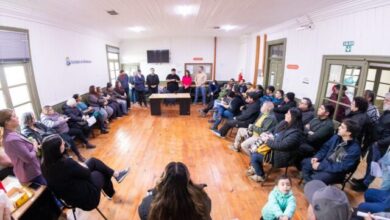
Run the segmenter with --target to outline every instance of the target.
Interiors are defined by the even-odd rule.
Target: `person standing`
[[[36,141],[31,141],[20,134],[17,130],[19,126],[19,120],[14,111],[10,109],[2,109],[0,112],[0,128],[4,129],[0,137],[2,140],[2,146],[4,146],[5,153],[9,156],[13,165],[13,170],[20,183],[27,183],[31,182],[36,183],[42,185],[46,185],[46,181],[41,172],[40,162],[37,156],[38,149],[38,145]]]
[[[130,102],[131,103],[129,100],[127,100],[129,96],[129,86],[130,80],[128,74],[125,73],[124,70],[120,70],[120,73],[117,79],[120,82],[121,86],[124,90],[126,94],[126,100],[128,110],[131,106]]]
[[[160,84],[159,78],[157,74],[155,74],[155,70],[154,68],[150,68],[150,73],[151,74],[147,75],[146,83],[148,86],[149,91],[151,94],[156,93],[158,93],[158,88],[159,82]]]
[[[178,82],[180,82],[180,78],[179,77],[176,73],[176,69],[174,68],[172,68],[171,71],[171,73],[167,75],[166,79],[167,83],[167,90],[171,93],[176,93],[178,90],[179,89]]]
[[[182,77],[182,81],[183,89],[185,93],[190,93],[191,90],[192,78],[190,74],[190,71],[189,70],[185,70],[184,76]]]
[[[207,76],[205,72],[204,74],[204,67],[202,66],[200,66],[198,72],[195,77],[195,81],[196,87],[195,93],[194,104],[196,104],[198,100],[199,89],[201,91],[202,95],[202,101],[203,105],[206,105],[206,89],[205,85],[207,81]]]
[[[142,75],[141,70],[138,70],[134,78],[135,89],[138,97],[138,101],[141,108],[143,103],[146,108],[147,106],[145,95],[145,78],[143,74]]]

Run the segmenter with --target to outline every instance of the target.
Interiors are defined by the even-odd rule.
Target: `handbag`
[[[268,154],[269,151],[270,153],[271,149],[268,145],[264,144],[263,144],[259,146],[256,151],[258,153],[264,155]]]

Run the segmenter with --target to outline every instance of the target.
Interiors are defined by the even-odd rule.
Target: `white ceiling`
[[[346,0],[0,0],[0,12],[15,11],[35,19],[45,20],[57,24],[64,24],[76,26],[95,32],[101,32],[117,39],[122,39],[146,37],[169,36],[238,36],[259,31],[264,28],[269,27],[293,18],[304,16],[309,13]],[[196,16],[181,17],[173,13],[174,5],[193,4],[199,5],[199,12]],[[228,32],[211,29],[215,26],[220,26],[225,24],[238,25],[239,29]],[[143,26],[147,30],[141,33],[134,33],[127,29],[132,26]],[[105,11],[114,9],[120,14],[115,16],[108,15]]]

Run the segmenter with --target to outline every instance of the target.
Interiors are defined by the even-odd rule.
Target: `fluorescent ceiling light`
[[[135,26],[133,27],[132,27],[127,28],[131,31],[138,33],[146,30],[145,29],[145,28],[141,26]]]
[[[174,10],[176,14],[180,15],[185,17],[189,15],[195,15],[197,14],[199,10],[199,6],[197,5],[177,5],[179,6],[175,6]]]
[[[233,25],[223,25],[219,28],[226,31],[229,31],[237,28],[237,26]]]

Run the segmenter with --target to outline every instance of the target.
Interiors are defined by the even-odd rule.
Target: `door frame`
[[[375,56],[353,55],[324,55],[322,60],[320,80],[319,79],[318,86],[319,90],[317,92],[315,104],[318,109],[319,102],[320,104],[321,102],[321,98],[324,93],[324,90],[326,90],[326,86],[323,86],[323,85],[325,78],[326,80],[328,67],[327,66],[328,61],[332,61],[331,60],[340,62],[347,61],[343,64],[348,64],[347,62],[350,61],[357,61],[366,62],[366,65],[363,66],[361,74],[362,79],[359,84],[361,83],[363,90],[364,90],[366,82],[369,67],[370,68],[370,63],[385,63],[390,64],[390,56]],[[358,90],[356,94],[357,96],[362,95],[364,91],[361,91]]]
[[[266,42],[266,47],[265,58],[266,56],[264,72],[265,74],[263,83],[265,87],[268,86],[268,82],[269,78],[270,77],[268,72],[270,64],[270,56],[269,58],[270,51],[270,47],[274,45],[282,44],[283,46],[283,57],[281,58],[282,60],[282,72],[281,70],[282,77],[281,75],[282,80],[280,85],[280,89],[281,89],[283,85],[284,75],[285,64],[286,50],[287,38],[282,38],[280,39],[269,41]]]

